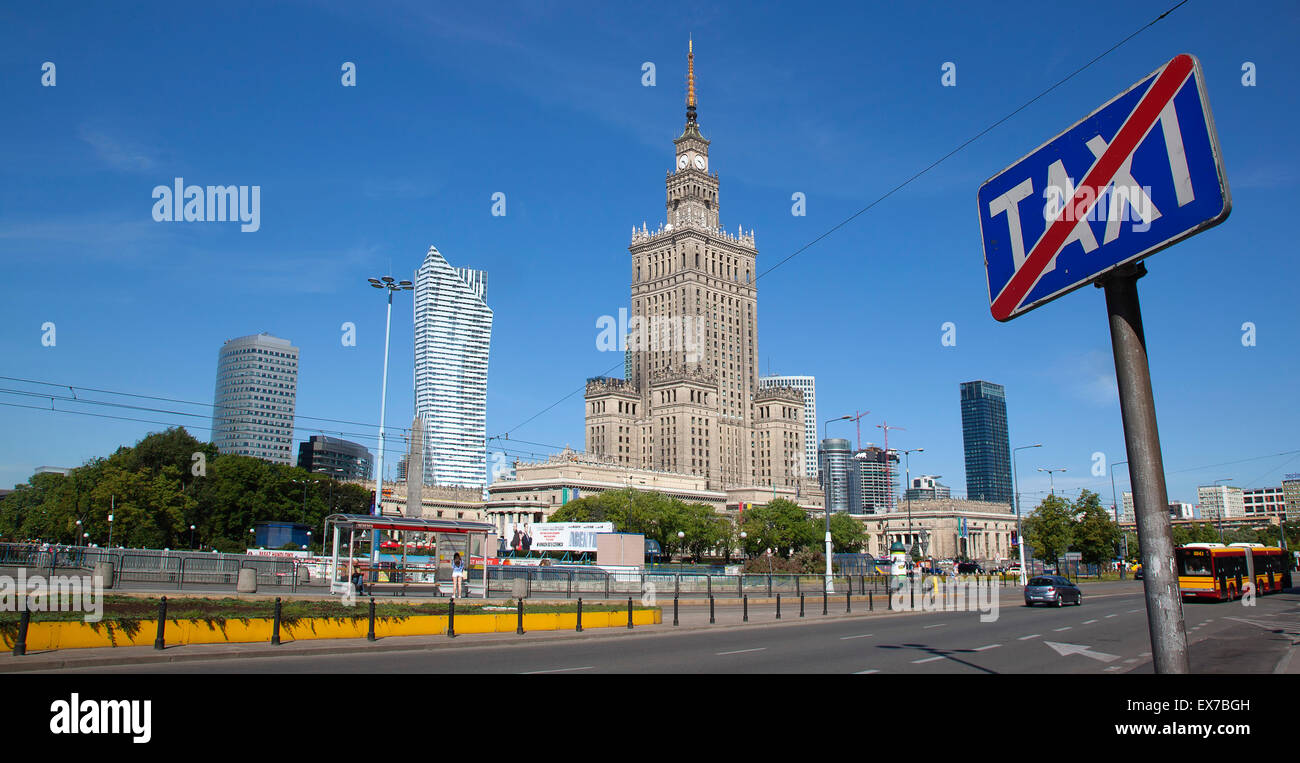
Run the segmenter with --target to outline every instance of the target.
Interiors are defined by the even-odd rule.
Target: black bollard
[[[447,635],[451,638],[455,637],[454,625],[455,609],[455,599],[453,596],[449,601],[448,628]]]
[[[277,597],[275,601],[273,625],[273,630],[271,638],[271,645],[281,645],[280,633],[280,629],[282,613],[282,607],[281,598]]]
[[[828,592],[823,588],[823,614],[824,616],[828,614]]]
[[[805,616],[805,608],[804,595],[802,592],[799,594],[800,604],[800,616],[801,618]]]
[[[26,597],[23,597],[23,605],[20,615],[19,630],[14,645],[12,654],[15,656],[24,656],[26,652],[26,643],[31,614],[27,605]]]
[[[674,605],[673,612],[673,626],[679,626],[678,607],[678,598],[675,594],[673,601]]]
[[[873,597],[874,591],[868,593],[869,611],[874,611],[874,606]]]
[[[368,617],[368,631],[367,640],[372,641],[376,641],[375,628],[375,602],[373,597],[369,598]]]
[[[582,599],[580,596],[577,601],[577,617],[576,632],[583,632],[582,623]]]
[[[743,622],[748,622],[748,613],[747,594],[743,598]]]
[[[709,624],[715,624],[714,598],[710,594],[709,599],[710,613],[710,617]]]
[[[627,629],[633,629],[633,606],[632,599],[630,596],[628,599],[628,612]]]
[[[165,646],[166,601],[166,597],[162,596],[159,602],[158,619],[156,637],[154,645],[155,650],[163,650]]]
[[[850,591],[850,593],[846,594],[846,613],[851,613],[851,599],[852,595]]]
[[[517,602],[517,635],[523,635],[525,632],[523,625],[524,612],[523,609],[523,601],[521,597]]]
[[[776,619],[781,619],[781,598],[779,593],[776,593]]]

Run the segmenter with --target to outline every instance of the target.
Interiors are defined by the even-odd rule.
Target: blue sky
[[[218,348],[227,339],[266,330],[302,348],[298,414],[358,423],[299,422],[375,446],[384,313],[382,297],[364,279],[387,273],[409,278],[431,243],[454,265],[487,269],[494,319],[487,430],[511,435],[511,456],[584,443],[581,392],[521,427],[517,425],[622,361],[596,349],[597,319],[628,305],[630,228],[663,221],[663,179],[683,123],[686,38],[695,39],[700,119],[721,184],[722,225],[756,230],[762,272],[1163,12],[1173,1],[1093,3],[1089,13],[1050,4],[626,4],[232,3],[212,11],[168,4],[7,6],[0,11],[0,282],[0,375],[191,401],[200,405],[133,401],[168,412],[80,409],[194,426],[206,438]],[[1049,486],[1037,467],[1067,468],[1056,489],[1097,488],[1109,502],[1109,477],[1092,477],[1093,453],[1126,458],[1102,293],[1089,287],[1005,325],[990,318],[975,200],[979,184],[1179,53],[1195,53],[1203,65],[1235,207],[1225,223],[1153,257],[1140,287],[1171,499],[1195,502],[1195,486],[1228,476],[1244,487],[1274,485],[1300,465],[1300,451],[1295,245],[1284,200],[1297,189],[1299,7],[1283,2],[1241,6],[1194,0],[941,165],[758,282],[761,371],[816,375],[821,419],[864,410],[863,441],[879,442],[880,421],[906,428],[890,435],[891,447],[924,447],[911,466],[965,492],[958,383],[979,378],[1006,385],[1012,445],[1045,443],[1019,455],[1023,491],[1033,499]],[[24,481],[37,465],[77,465],[161,426],[0,405],[0,486]],[[261,186],[261,230],[243,234],[236,223],[154,223],[151,190],[179,176],[195,183]],[[405,426],[412,416],[410,296],[395,303],[388,425]],[[49,400],[0,393],[0,402],[49,408]],[[357,87],[340,86],[342,62],[356,62]],[[42,62],[56,64],[56,87],[40,86]],[[940,86],[943,63],[956,63],[957,87]],[[340,324],[357,324],[357,346],[342,346]],[[807,216],[790,215],[792,193],[807,195]],[[656,87],[642,87],[642,62],[656,64]],[[940,344],[943,323],[957,325],[956,347]],[[506,216],[490,215],[495,192],[507,194]],[[1257,345],[1242,346],[1242,323],[1255,323]],[[1257,86],[1242,86],[1243,63],[1255,64]],[[56,324],[56,346],[41,344],[45,322]],[[38,388],[4,380],[5,390]],[[844,422],[831,435],[855,436]]]

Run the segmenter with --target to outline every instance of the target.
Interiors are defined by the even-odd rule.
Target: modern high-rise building
[[[486,406],[489,351],[494,312],[486,304],[487,272],[450,266],[436,248],[431,246],[415,277],[414,326],[415,413],[425,424],[423,443],[425,455],[424,484],[468,488],[482,488],[486,483]]]
[[[1284,507],[1287,519],[1291,521],[1300,520],[1300,474],[1293,473],[1285,475],[1282,484]]]
[[[895,479],[899,471],[891,465],[900,462],[897,454],[894,450],[887,451],[871,445],[853,454],[849,462],[849,489],[848,502],[850,513],[874,515],[893,511],[896,507]]]
[[[961,409],[968,499],[1010,504],[1012,499],[1010,454],[1007,421],[1005,390],[1002,385],[984,381],[973,381],[960,384]]]
[[[1283,487],[1266,487],[1262,488],[1244,489],[1242,494],[1243,508],[1244,515],[1248,517],[1263,517],[1282,516],[1285,511],[1285,503]]]
[[[220,453],[252,456],[276,463],[293,464],[292,452],[298,373],[299,349],[286,340],[264,333],[228,340],[220,347],[214,395],[214,410],[212,422],[212,441]]]
[[[951,488],[938,482],[939,476],[931,475],[923,475],[912,479],[912,485],[906,489],[904,498],[916,501],[947,499],[951,499]]]
[[[852,473],[852,455],[851,444],[847,439],[835,438],[822,439],[819,451],[819,475],[825,497],[825,505],[831,512],[845,512],[850,510],[849,496]]]
[[[1200,505],[1200,517],[1207,520],[1216,519],[1239,519],[1245,516],[1242,488],[1228,485],[1198,486],[1198,501]]]
[[[306,470],[327,475],[339,480],[369,480],[373,473],[373,457],[366,447],[357,443],[337,438],[325,436],[311,436],[309,441],[300,443],[297,466]]]
[[[674,141],[673,166],[666,176],[666,221],[655,229],[633,228],[629,248],[631,285],[628,353],[624,379],[601,377],[588,379],[585,397],[586,452],[628,467],[703,476],[709,489],[771,485],[773,489],[806,480],[806,453],[801,449],[791,463],[778,454],[796,433],[808,448],[807,412],[799,399],[763,399],[758,393],[757,279],[755,233],[722,228],[719,213],[719,178],[709,165],[709,141],[701,133],[697,119],[693,47],[689,52],[685,127]]]
[[[805,376],[776,375],[759,378],[759,389],[778,387],[793,387],[802,393],[804,404],[803,414],[805,426],[804,442],[810,444],[818,442],[817,431],[815,377]],[[816,478],[818,474],[818,458],[815,449],[807,446],[804,461],[806,477]]]

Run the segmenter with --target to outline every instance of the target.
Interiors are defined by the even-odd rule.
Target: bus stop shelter
[[[355,561],[355,540],[358,533],[369,532],[372,544],[378,543],[380,532],[426,533],[437,536],[464,536],[466,540],[466,569],[470,568],[472,541],[481,536],[480,555],[483,565],[483,599],[488,595],[489,538],[497,532],[494,524],[465,520],[418,518],[349,514],[334,514],[326,518],[325,529],[327,537],[332,534],[332,548],[329,574],[331,593],[347,593],[353,573]],[[349,534],[346,564],[339,560],[344,530]],[[346,572],[340,580],[340,572]],[[470,581],[467,573],[466,585]]]

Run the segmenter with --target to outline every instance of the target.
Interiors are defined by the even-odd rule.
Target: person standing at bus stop
[[[453,590],[453,598],[462,598],[466,573],[463,561],[459,553],[454,553],[452,568]]]

